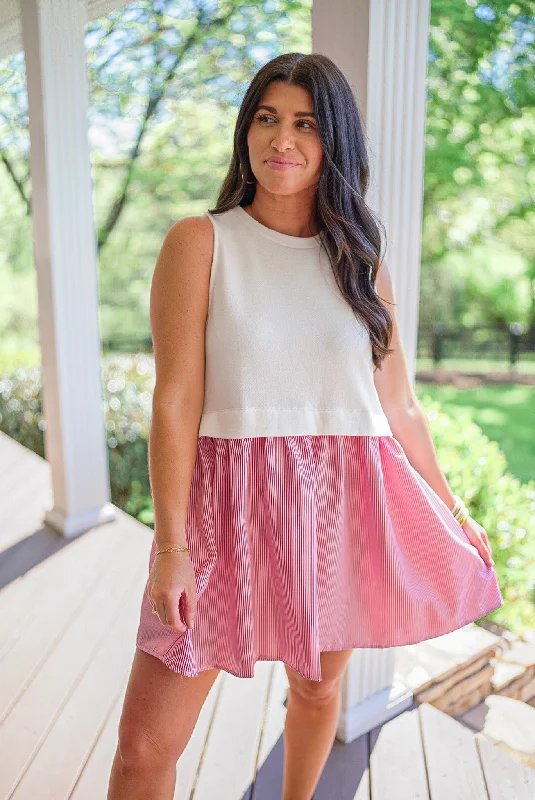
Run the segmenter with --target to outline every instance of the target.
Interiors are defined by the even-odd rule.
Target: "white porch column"
[[[114,518],[114,508],[109,502],[109,481],[100,378],[101,349],[98,318],[98,293],[88,133],[88,97],[84,35],[87,13],[84,0],[21,0],[22,34],[26,60],[31,149],[32,211],[35,263],[37,272],[40,339],[42,352],[42,381],[46,457],[51,467],[55,507],[47,511],[45,521],[66,536],[71,537],[97,524]]]
[[[402,337],[411,374],[414,378],[418,318],[422,212],[427,61],[430,0],[314,0],[312,14],[312,51],[328,55],[344,73],[353,89],[366,131],[371,173],[370,188],[366,200],[385,225],[387,237],[386,260],[394,282]],[[350,741],[401,712],[412,703],[412,694],[394,675],[395,648],[381,649],[368,648],[354,651],[344,679],[342,711],[337,734],[342,741]]]

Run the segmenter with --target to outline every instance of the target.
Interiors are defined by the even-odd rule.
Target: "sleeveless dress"
[[[320,652],[357,648],[390,648],[434,638],[481,618],[504,604],[495,572],[487,566],[443,501],[409,463],[384,414],[374,385],[371,343],[366,329],[357,319],[338,289],[321,237],[295,237],[267,228],[238,206],[222,213],[207,213],[214,228],[214,251],[210,274],[209,307],[205,335],[205,394],[186,520],[186,536],[195,573],[197,600],[195,625],[181,634],[160,621],[143,592],[136,645],[176,672],[190,677],[215,666],[240,677],[253,677],[257,660],[281,660],[311,680],[321,681]],[[156,554],[154,537],[149,557],[149,569]]]

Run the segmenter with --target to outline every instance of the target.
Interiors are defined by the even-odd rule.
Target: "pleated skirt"
[[[390,648],[434,638],[476,621],[504,604],[494,569],[487,566],[443,501],[411,466],[399,442],[391,436],[299,435],[278,437],[224,438],[200,437],[187,510],[186,536],[195,573],[197,608],[194,628],[180,633],[160,621],[143,592],[136,647],[159,658],[169,669],[189,677],[214,666],[240,677],[253,677],[256,660],[280,660],[311,680],[321,681],[320,652],[358,648]],[[157,549],[153,538],[149,556],[149,570]]]

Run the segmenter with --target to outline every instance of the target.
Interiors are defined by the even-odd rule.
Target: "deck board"
[[[273,662],[273,667],[268,692],[266,712],[257,761],[254,794],[254,800],[271,800],[275,796],[280,796],[283,778],[283,732],[286,713],[285,701],[289,684],[283,662]]]
[[[458,722],[429,704],[424,703],[418,708],[422,729],[422,736],[428,773],[429,790],[432,800],[449,800],[454,797],[458,800],[489,800],[478,750],[473,733],[467,728],[459,727]]]
[[[28,532],[36,530],[41,518],[41,510],[52,505],[52,493],[49,464],[37,455],[9,437],[0,432],[0,484],[1,488],[0,503],[0,547],[3,551],[26,536]]]
[[[12,633],[12,644],[1,663],[2,679],[0,686],[0,719],[2,720],[45,662],[50,651],[73,623],[87,599],[88,593],[94,590],[99,580],[98,568],[104,557],[107,544],[99,538],[95,543],[89,542],[84,551],[85,556],[75,568],[70,568],[70,559],[49,558],[38,567],[47,573],[46,589],[42,589],[19,628]]]
[[[189,800],[194,790],[200,768],[202,756],[210,730],[215,718],[215,712],[225,685],[225,673],[221,671],[215,681],[201,709],[195,728],[185,749],[177,763],[177,777],[174,796],[173,800]]]
[[[493,744],[488,738],[480,734],[476,734],[475,739],[483,767],[490,800],[533,800],[535,796],[535,770],[520,761],[515,769],[511,769],[510,757],[498,747]]]
[[[128,676],[125,676],[116,699],[104,724],[101,733],[87,759],[84,767],[74,785],[70,798],[74,800],[95,800],[99,798],[106,798],[108,783],[117,742],[117,735],[120,717],[127,684]]]
[[[0,729],[0,751],[4,753],[11,743],[11,758],[0,774],[0,796],[11,786],[15,785],[52,729],[59,712],[93,663],[99,644],[112,625],[131,586],[133,573],[142,569],[139,550],[128,546],[133,534],[124,528],[112,535],[107,533],[102,542],[104,546],[96,563],[90,560],[91,571],[96,577],[80,606],[73,607],[74,613],[47,649],[43,647],[39,667],[31,681],[21,672],[21,679],[25,681],[22,691],[13,694],[14,704]],[[12,652],[11,657],[11,672],[19,665],[20,653]],[[112,568],[102,571],[101,565],[105,555],[111,558]],[[36,625],[41,625],[45,633],[51,630],[44,625],[45,612],[36,618]],[[56,579],[55,592],[62,590],[62,581]],[[30,640],[34,632],[30,629]],[[47,563],[49,573],[51,564]]]
[[[125,592],[118,596],[119,603],[115,606],[113,618],[107,613],[108,625],[104,636],[98,643],[77,683],[48,731],[45,739],[25,771],[12,797],[16,800],[38,796],[43,800],[55,800],[69,796],[102,730],[122,684],[133,655],[133,639],[137,622],[136,614],[146,578],[144,565],[138,567],[133,579]],[[73,737],[73,725],[77,727]]]
[[[370,800],[369,735],[365,734],[348,744],[344,744],[336,740],[334,744],[317,786],[314,796],[314,800],[331,800],[335,798],[339,800]]]
[[[0,797],[18,800],[105,800],[123,701],[133,655],[143,589],[146,582],[152,531],[119,510],[116,520],[97,527],[69,541],[42,524],[44,509],[51,503],[50,472],[47,463],[0,433],[0,473],[10,494],[1,505],[3,524],[0,540]],[[535,771],[496,747],[489,739],[425,703],[404,712],[347,745],[335,740],[313,800],[513,800],[535,799]],[[258,661],[253,679],[240,679],[221,670],[201,710],[193,735],[177,764],[176,800],[277,800],[281,795],[283,767],[283,739],[288,681],[282,662]]]
[[[421,732],[419,708],[415,707],[395,717],[386,724],[370,732],[370,774],[371,796],[383,800],[429,800],[429,791],[426,770],[424,747]],[[410,763],[410,771],[406,768]]]
[[[214,723],[210,730],[205,751],[203,755],[198,779],[193,797],[197,800],[230,800],[237,797],[244,800],[250,800],[254,781],[261,734],[273,662],[260,661],[255,664],[255,673],[253,678],[242,679],[227,673],[224,677],[224,686],[215,711]]]

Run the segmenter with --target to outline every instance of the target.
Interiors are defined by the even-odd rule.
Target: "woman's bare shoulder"
[[[151,293],[151,321],[154,327],[161,325],[175,324],[178,312],[178,318],[191,322],[198,318],[202,321],[206,318],[208,301],[210,276],[213,250],[213,237],[211,221],[205,216],[185,217],[174,223],[167,232],[160,250],[153,275]]]
[[[209,266],[212,260],[213,244],[213,226],[208,216],[205,214],[197,216],[187,216],[174,223],[166,234],[166,239],[173,250],[177,251],[177,255],[184,257],[188,260],[192,258],[198,262],[199,258]]]

